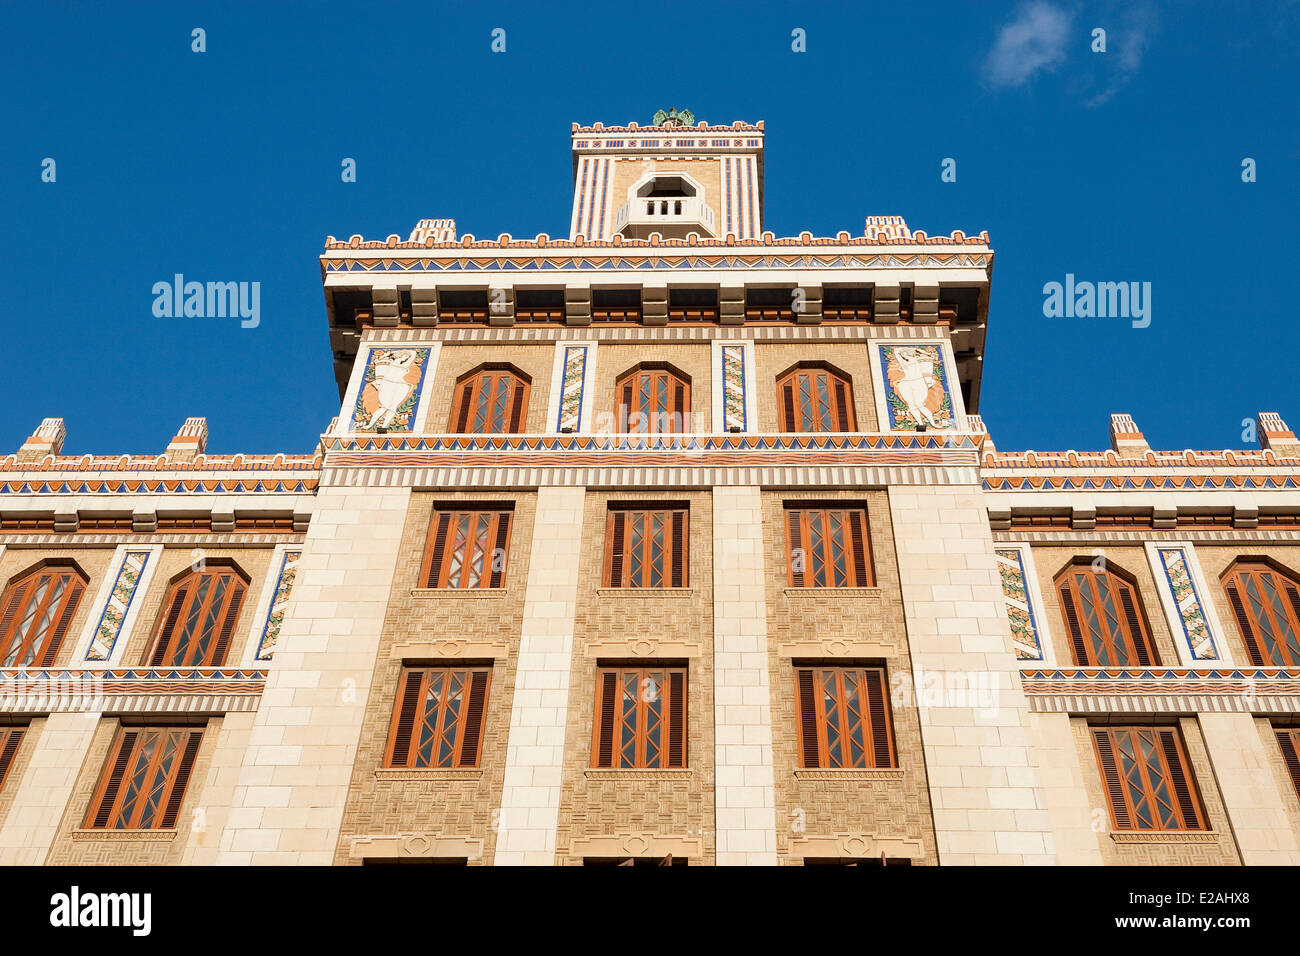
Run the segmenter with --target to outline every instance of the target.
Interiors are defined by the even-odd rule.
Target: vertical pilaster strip
[[[15,796],[0,830],[0,866],[41,865],[45,862],[99,724],[100,713],[54,713],[45,718],[38,734],[30,728],[21,745],[24,749],[30,748],[31,758],[21,779],[9,779],[5,785],[15,787]],[[72,808],[74,812],[83,812],[85,808]]]
[[[284,617],[261,704],[256,715],[217,860],[218,864],[284,864],[327,865],[332,862],[347,796],[410,497],[409,489],[322,488],[296,571],[295,586]]]
[[[1049,816],[1033,763],[1028,731],[1028,707],[1019,682],[986,507],[976,486],[894,486],[889,491],[909,647],[920,716],[940,863],[965,865],[1053,863],[1054,857]]]
[[[495,857],[495,865],[554,865],[555,858],[573,644],[585,495],[584,487],[541,487],[538,492],[509,734]]]
[[[1273,731],[1267,722],[1247,713],[1217,713],[1201,712],[1197,718],[1242,861],[1246,865],[1295,866],[1300,864],[1300,850],[1283,801],[1291,796],[1282,792],[1270,767],[1270,750],[1278,747]]]
[[[758,487],[719,487],[714,490],[713,521],[714,574],[714,620],[716,859],[718,865],[773,865],[777,863],[774,771],[768,662],[766,601],[761,494]]]

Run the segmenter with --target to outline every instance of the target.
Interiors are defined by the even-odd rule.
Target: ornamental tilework
[[[886,345],[879,348],[891,429],[914,429],[921,425],[930,428],[947,429],[956,427],[952,400],[946,377],[941,347],[935,345]]]
[[[102,613],[94,636],[85,656],[85,661],[106,661],[110,657],[150,556],[149,552],[127,552],[117,575],[111,593]]]
[[[1043,654],[1036,621],[1028,593],[1022,555],[1018,549],[997,549],[996,554],[999,573],[1012,633],[1014,650],[1018,660],[1043,660]]]
[[[1179,548],[1158,548],[1161,561],[1182,625],[1184,634],[1195,660],[1219,660],[1219,655],[1204,612],[1199,595],[1190,574],[1184,549]]]
[[[274,594],[264,627],[256,657],[258,661],[271,660],[280,630],[282,625],[287,604],[296,576],[296,563],[301,556],[302,551],[286,551],[283,558]]]
[[[397,348],[393,349],[372,349],[369,354],[361,389],[353,411],[352,431],[411,432],[416,420],[421,388],[430,353],[430,349]]]
[[[574,433],[580,432],[588,348],[584,346],[570,346],[565,348],[564,366],[557,429],[562,432],[567,428]]]
[[[744,351],[743,346],[722,346],[722,363],[724,426],[729,433],[734,427],[741,431],[746,431],[746,385]]]

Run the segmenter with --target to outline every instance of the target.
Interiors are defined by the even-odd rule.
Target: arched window
[[[460,434],[495,434],[518,433],[524,429],[530,383],[528,378],[514,369],[482,367],[464,376],[457,382],[449,431]]]
[[[1252,663],[1258,666],[1297,666],[1300,662],[1300,586],[1295,579],[1264,560],[1244,559],[1233,564],[1223,578],[1224,587]]]
[[[224,664],[247,589],[248,578],[233,563],[208,560],[202,569],[193,571],[173,581],[163,601],[148,664],[153,667],[220,666]]]
[[[51,666],[70,625],[86,586],[87,578],[76,564],[69,560],[56,559],[43,561],[13,580],[5,590],[0,605],[0,667]]]
[[[619,379],[616,384],[619,430],[624,432],[658,434],[685,432],[689,412],[690,386],[687,378],[664,366],[641,366]]]
[[[1146,666],[1158,663],[1135,585],[1112,568],[1097,568],[1094,558],[1086,558],[1070,565],[1056,577],[1056,584],[1071,640],[1076,666]]]
[[[780,420],[779,427],[782,432],[849,432],[855,430],[851,385],[846,378],[824,366],[799,366],[778,379],[778,405]]]

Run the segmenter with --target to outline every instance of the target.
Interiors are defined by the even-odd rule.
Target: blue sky
[[[1293,310],[1299,159],[1300,3],[714,4],[354,4],[6,4],[0,9],[3,146],[0,156],[5,345],[0,358],[10,398],[0,422],[0,449],[14,450],[45,415],[67,419],[66,453],[159,452],[187,415],[208,417],[211,452],[308,451],[338,408],[317,259],[325,236],[406,234],[419,217],[449,217],[477,236],[567,234],[571,189],[570,122],[647,123],[657,107],[685,106],[712,123],[766,120],[766,226],[778,235],[860,233],[865,215],[899,214],[928,233],[989,230],[996,254],[981,410],[1000,448],[1104,448],[1109,411],[1130,411],[1155,447],[1242,448],[1241,420],[1272,409],[1300,428],[1300,380],[1292,371],[1300,334]],[[236,319],[154,318],[151,286],[179,272],[192,279],[261,282],[261,325],[245,330]],[[1152,283],[1152,324],[1139,330],[1123,319],[1044,318],[1042,285],[1065,278]],[[1107,29],[1107,53],[1090,52],[1092,28]],[[357,183],[340,181],[342,158],[357,159]],[[192,28],[206,29],[207,53],[190,52]],[[490,52],[492,28],[506,29],[507,53]],[[1256,159],[1258,182],[1241,182],[1243,158]],[[807,53],[791,52],[792,29],[806,30]],[[957,182],[941,182],[941,161],[957,160]],[[56,183],[41,182],[43,158],[56,159]]]

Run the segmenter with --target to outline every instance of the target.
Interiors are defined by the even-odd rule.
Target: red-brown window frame
[[[610,588],[684,588],[689,586],[689,507],[685,505],[623,505],[610,506],[607,516],[603,586]],[[629,524],[639,519],[644,528],[656,516],[663,516],[664,546],[660,584],[652,584],[652,534],[642,533],[641,578],[633,581],[629,557]]]
[[[1300,583],[1293,575],[1266,559],[1242,557],[1236,560],[1224,573],[1221,580],[1245,647],[1254,665],[1291,667],[1300,666],[1300,650],[1289,647],[1286,641],[1275,642],[1274,650],[1267,653],[1258,619],[1248,602],[1246,575],[1258,576],[1265,573],[1273,575],[1278,584],[1277,591],[1286,625],[1294,639],[1300,644]],[[1280,633],[1276,612],[1272,607],[1261,606],[1275,635]],[[1255,584],[1258,592],[1259,583],[1256,579]]]
[[[795,699],[798,724],[798,758],[800,767],[806,769],[882,769],[897,768],[898,764],[886,671],[882,666],[800,663],[794,666]],[[830,675],[835,681],[834,701],[841,729],[841,756],[844,752],[850,711],[845,679],[849,673],[857,677],[862,710],[861,716],[863,744],[860,761],[832,768],[824,686],[825,676]]]
[[[1285,768],[1291,781],[1296,799],[1300,801],[1300,727],[1294,726],[1274,726],[1275,733],[1282,755]]]
[[[509,568],[509,549],[513,520],[513,510],[510,503],[494,503],[476,505],[460,504],[454,507],[434,507],[421,570],[421,587],[463,590],[501,588]],[[484,550],[485,567],[479,574],[478,583],[470,583],[473,571],[469,550],[472,540],[466,537],[466,559],[462,559],[457,581],[450,581],[455,553],[454,540],[449,540],[453,526],[467,516],[470,529],[477,529],[482,519],[487,518],[486,538],[490,546]],[[495,557],[499,551],[503,557],[501,568],[496,567]]]
[[[874,566],[866,507],[858,503],[788,503],[783,510],[787,537],[787,580],[790,587],[804,588],[874,587]],[[826,574],[826,583],[807,583],[812,570],[811,551],[806,545],[811,539],[814,519],[821,521],[823,549],[822,557],[824,570],[831,568],[834,554],[832,537],[829,531],[832,513],[839,516],[844,535],[845,584],[833,584],[833,575]],[[804,550],[805,559],[801,570],[796,570],[795,554]]]
[[[1076,666],[1158,666],[1160,662],[1137,583],[1131,576],[1108,562],[1103,570],[1093,566],[1095,558],[1083,557],[1074,560],[1056,575],[1055,583]],[[1128,660],[1122,664],[1113,661],[1105,665],[1100,664],[1091,640],[1082,627],[1084,609],[1077,591],[1078,582],[1072,579],[1074,575],[1087,575],[1096,607],[1100,606],[1098,580],[1104,576],[1115,583],[1119,605],[1117,610],[1122,632],[1119,636],[1128,638],[1126,650]],[[1102,611],[1098,611],[1097,621],[1104,629],[1110,647],[1117,647],[1116,635],[1104,624]]]
[[[174,829],[203,735],[203,729],[196,727],[119,727],[82,825],[87,829],[134,830]],[[164,779],[164,791],[153,819],[148,826],[140,826],[147,800],[144,796],[155,787],[163,750],[163,746],[155,746],[155,751],[148,761],[145,785],[140,788],[136,799],[128,811],[123,805],[127,790],[128,774],[137,764],[149,735],[155,736],[158,743],[163,743],[164,735],[175,738],[176,748],[173,761]],[[129,813],[126,826],[117,826],[124,812]]]
[[[0,598],[0,666],[29,666],[10,664],[10,659],[19,660],[28,652],[34,653],[30,665],[40,667],[52,667],[88,584],[88,578],[78,565],[69,559],[46,559],[16,575],[5,588]],[[55,606],[52,628],[44,635],[44,646],[35,648],[34,629],[26,635],[11,654],[10,646],[23,619],[39,620],[43,610],[49,606],[51,595],[48,586],[32,616],[21,613],[43,577],[59,577],[67,575],[69,579]]]
[[[465,664],[453,666],[406,666],[401,673],[385,751],[384,767],[399,769],[439,769],[476,768],[480,766],[491,680],[491,666]],[[434,758],[446,735],[447,701],[445,695],[446,683],[457,675],[461,675],[461,700],[463,708],[456,717],[450,760],[447,764],[419,764],[419,734],[429,714],[429,697],[431,681],[436,675],[443,680],[444,697],[435,703],[435,733],[430,745],[430,757]]]
[[[852,385],[850,378],[835,369],[823,364],[801,364],[789,370],[777,379],[779,431],[790,433],[856,432],[856,421]],[[810,378],[810,393],[815,403],[815,380],[820,376],[826,376],[828,401],[827,412],[832,428],[804,428],[797,400],[800,377]]]
[[[230,559],[207,559],[201,569],[188,571],[172,579],[159,610],[145,662],[149,667],[219,667],[225,664],[247,596],[250,578]],[[204,578],[213,578],[226,575],[230,580],[218,606],[215,626],[218,630],[202,659],[183,663],[168,659],[175,654],[175,641],[190,614],[199,584]],[[212,605],[213,592],[210,585],[200,606],[200,616],[206,617]]]
[[[671,367],[655,364],[643,364],[624,373],[616,380],[617,420],[620,432],[638,434],[674,434],[686,431],[690,409],[691,388],[689,378]],[[648,408],[655,408],[657,398],[662,392],[667,398],[662,419],[658,413],[640,409],[640,378],[643,374],[652,377],[648,401]],[[632,418],[638,414],[637,429],[632,431]]]
[[[2,790],[8,773],[11,767],[26,730],[26,725],[0,725],[0,790]]]
[[[1185,742],[1177,727],[1160,725],[1108,725],[1090,727],[1090,735],[1107,798],[1112,826],[1117,830],[1144,832],[1179,832],[1187,830],[1202,831],[1209,829],[1203,800],[1188,757]],[[1159,745],[1154,751],[1164,772],[1171,807],[1182,826],[1164,826],[1157,808],[1154,787],[1150,782],[1149,765],[1143,762],[1140,766],[1143,793],[1153,809],[1153,817],[1160,826],[1140,827],[1135,825],[1136,808],[1123,776],[1123,769],[1118,757],[1119,744],[1116,736],[1121,734],[1151,734]]]
[[[687,767],[688,667],[678,664],[651,665],[648,661],[625,665],[603,664],[597,670],[591,766],[597,769],[681,769]],[[658,760],[653,765],[646,762],[648,700],[644,700],[644,687],[652,675],[663,675],[657,686],[662,704],[660,721],[661,727]],[[622,739],[620,730],[628,725],[619,705],[623,699],[623,689],[628,676],[633,678],[634,686],[638,688],[632,728],[634,754],[631,766],[615,762],[616,740]]]
[[[225,664],[248,593],[248,577],[238,565],[226,558],[208,558],[204,566],[173,578],[162,601],[144,662],[150,667],[220,667]],[[171,660],[175,651],[175,640],[190,614],[201,579],[227,576],[230,580],[217,606],[216,623],[216,640],[209,641],[207,653],[197,661],[183,663]],[[199,608],[201,617],[206,617],[212,606],[213,591],[210,584]]]
[[[481,366],[459,377],[453,391],[454,399],[447,431],[456,434],[518,434],[525,430],[531,385],[529,377],[513,367],[501,366]],[[487,399],[489,408],[504,383],[511,389],[506,412],[506,427],[503,431],[489,430],[479,432],[470,429],[475,409],[481,402],[483,380],[490,377]]]

